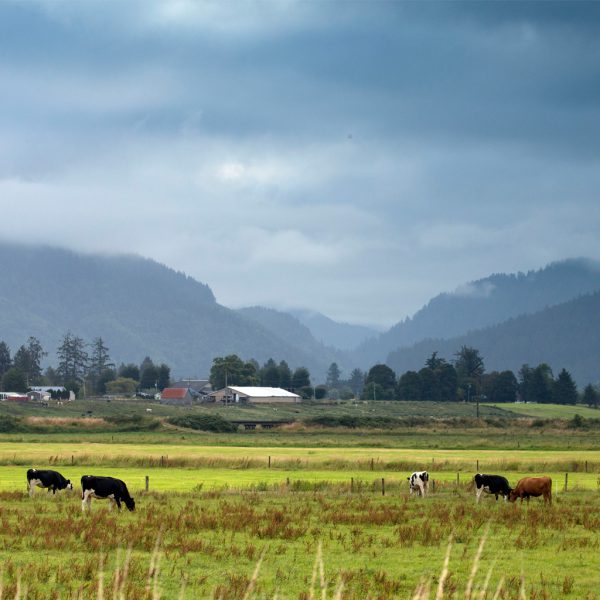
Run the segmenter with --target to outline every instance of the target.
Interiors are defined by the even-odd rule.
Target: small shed
[[[194,397],[191,388],[174,388],[165,388],[161,393],[161,402],[166,404],[191,405]]]
[[[263,387],[227,386],[226,388],[213,392],[210,396],[215,402],[228,403],[248,403],[257,404],[280,403],[297,403],[301,401],[301,397],[297,394],[293,393],[281,388],[267,387]]]

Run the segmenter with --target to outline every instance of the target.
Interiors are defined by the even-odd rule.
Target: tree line
[[[33,386],[62,386],[78,395],[129,394],[140,390],[161,391],[170,384],[170,367],[164,363],[156,364],[147,356],[139,366],[133,363],[115,365],[111,359],[109,349],[102,338],[98,337],[88,343],[82,338],[67,331],[56,351],[57,364],[42,370],[42,361],[48,355],[37,338],[29,337],[26,343],[20,346],[12,357],[10,347],[4,341],[0,341],[0,384],[3,391],[25,392]]]
[[[399,378],[387,364],[377,364],[368,371],[361,394],[362,399],[379,399],[408,401],[415,400],[444,402],[449,401],[482,401],[500,403],[520,401],[542,403],[575,404],[580,400],[589,406],[598,407],[600,400],[600,392],[589,383],[580,394],[571,374],[563,367],[555,378],[551,367],[544,362],[535,367],[524,363],[517,374],[510,370],[486,372],[483,358],[477,348],[462,346],[450,362],[433,352],[419,371],[406,371]]]

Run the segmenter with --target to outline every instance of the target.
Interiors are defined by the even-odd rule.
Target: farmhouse
[[[208,396],[216,402],[229,403],[251,403],[255,404],[262,403],[296,403],[301,401],[301,396],[280,388],[266,387],[249,387],[229,386],[212,393]]]
[[[161,393],[161,402],[167,404],[191,405],[195,395],[189,387],[175,387],[171,388],[165,388]]]

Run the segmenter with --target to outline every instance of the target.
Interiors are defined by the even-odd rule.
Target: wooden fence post
[[[271,466],[271,456],[268,456],[268,467],[270,470]]]
[[[149,477],[147,474],[145,477],[145,491],[148,492],[149,490]]]
[[[381,486],[382,496],[385,496],[385,479],[383,478],[381,478]]]
[[[71,465],[74,465],[74,455],[72,455],[71,458]]]
[[[479,461],[477,458],[476,465],[476,472],[479,473]]]
[[[436,489],[436,481],[434,478],[432,481],[432,492],[435,493]]]
[[[564,491],[566,492],[568,489],[568,472],[565,473],[565,478]]]
[[[371,463],[370,468],[372,472],[374,469],[374,460],[375,459],[371,458]]]
[[[457,488],[459,487],[460,483],[460,474],[461,473],[457,472],[456,480],[456,484]]]
[[[353,477],[351,478],[350,489],[351,493],[355,492],[354,491],[354,481]]]

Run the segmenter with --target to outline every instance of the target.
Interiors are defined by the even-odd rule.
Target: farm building
[[[161,402],[167,404],[174,404],[191,405],[193,400],[196,395],[189,387],[174,387],[170,388],[165,388],[161,393]]]
[[[197,394],[200,396],[205,396],[209,394],[212,390],[211,384],[208,379],[181,379],[172,384],[171,387],[176,388],[190,388],[192,392]]]
[[[209,398],[216,402],[229,403],[252,403],[256,404],[261,403],[296,403],[301,401],[301,396],[280,388],[266,387],[249,387],[229,386],[209,394]]]

